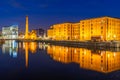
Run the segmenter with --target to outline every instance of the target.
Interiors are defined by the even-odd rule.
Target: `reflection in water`
[[[9,53],[9,55],[15,58],[16,56],[17,58],[18,45],[16,41],[14,40],[7,40],[9,41],[5,41],[5,42],[2,46],[2,53]]]
[[[37,43],[35,42],[30,42],[29,44],[29,48],[32,53],[36,53],[37,45]]]
[[[44,43],[38,43],[38,45],[39,49],[46,50],[46,48],[48,45]]]
[[[4,44],[2,46],[2,53],[5,53],[3,54],[8,53],[10,53],[8,54],[14,58],[16,58],[18,53],[18,46],[20,50],[20,48],[23,48],[25,51],[25,66],[28,67],[29,51],[29,49],[31,53],[36,53],[37,47],[37,43],[35,42],[22,42],[24,43],[20,42],[18,43],[14,40],[6,40]],[[19,47],[18,45],[19,43]]]
[[[37,42],[23,42],[23,49],[26,49],[26,45],[28,48],[28,51],[29,49],[31,53],[36,53],[37,49]],[[22,43],[19,43],[19,49],[21,47]],[[26,43],[27,43],[28,44],[26,44]]]
[[[94,51],[82,48],[65,47],[61,46],[55,46],[51,45],[53,46],[48,46],[47,51],[48,54],[56,61],[58,61],[66,64],[69,63],[73,62],[76,63],[80,64],[80,67],[83,68],[97,71],[106,73],[111,72],[117,70],[119,70],[120,68],[120,52],[116,52],[104,51]]]
[[[28,67],[28,42],[26,42],[25,45],[25,66]]]
[[[37,44],[37,42],[21,42],[17,43],[13,40],[14,41],[5,41],[5,45],[4,43],[2,47],[2,52],[5,53],[9,53],[9,55],[13,57],[17,57],[18,51],[18,43],[19,45],[19,52],[21,48],[22,49],[25,50],[25,66],[28,67],[29,59],[29,50],[32,53],[38,53],[37,51],[37,47],[38,47],[40,51],[42,49],[47,51],[47,55],[48,53],[52,59],[59,62],[67,64],[73,62],[79,64],[81,68],[83,68],[87,69],[101,72],[106,73],[118,70],[120,69],[120,52],[103,51],[97,50],[90,50],[82,48],[67,47],[61,46],[48,45],[40,43]]]
[[[23,46],[25,50],[25,66],[28,67],[28,62],[29,56],[28,53],[29,55],[28,51],[29,53],[28,49],[29,50],[33,53],[35,53],[37,49],[37,43],[35,42],[27,42],[23,43],[24,45]]]

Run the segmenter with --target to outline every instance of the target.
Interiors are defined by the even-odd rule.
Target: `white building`
[[[17,39],[18,37],[18,25],[13,25],[9,27],[3,27],[2,30],[2,37],[5,39]]]

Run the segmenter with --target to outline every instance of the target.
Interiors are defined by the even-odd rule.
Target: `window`
[[[103,60],[101,60],[101,63],[103,63]]]
[[[81,37],[84,39],[84,36]]]
[[[103,31],[101,31],[101,34],[103,34]]]
[[[100,28],[103,29],[103,26]]]
[[[84,28],[81,29],[84,31]]]
[[[93,24],[90,25],[93,26]]]
[[[91,33],[92,34],[93,34],[92,30]]]

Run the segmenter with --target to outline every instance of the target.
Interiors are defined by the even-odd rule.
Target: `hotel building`
[[[57,24],[50,27],[47,32],[48,38],[51,38],[55,40],[77,40],[84,41],[88,40],[99,41],[103,41],[116,40],[120,40],[120,20],[119,18],[105,17],[101,17],[97,18],[94,18],[82,20],[81,19],[79,23],[67,23]]]

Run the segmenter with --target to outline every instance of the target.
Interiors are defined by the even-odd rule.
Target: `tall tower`
[[[28,31],[29,27],[28,20],[28,16],[26,16],[26,26],[25,35],[25,39],[28,39]]]

